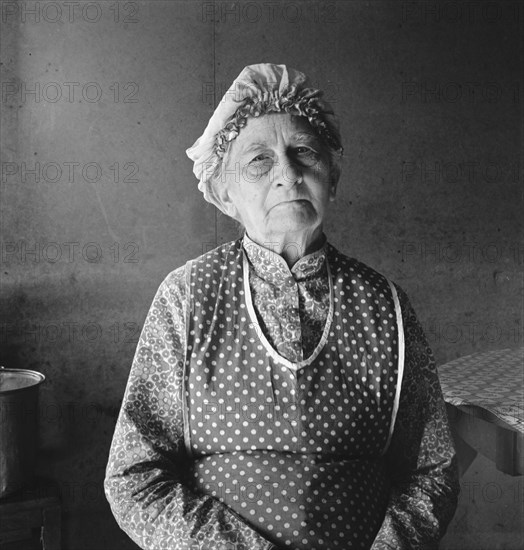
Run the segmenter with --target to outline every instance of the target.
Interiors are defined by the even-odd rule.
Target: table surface
[[[453,360],[439,367],[438,372],[445,401],[468,413],[500,426],[524,433],[524,347],[514,349],[507,349],[473,354]]]

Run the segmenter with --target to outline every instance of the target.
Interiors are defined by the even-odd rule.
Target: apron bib
[[[194,489],[220,499],[276,546],[308,550],[342,548],[369,549],[382,523],[390,491],[383,457],[392,435],[398,404],[404,360],[404,346],[401,313],[395,289],[387,279],[365,265],[344,256],[328,243],[326,260],[330,291],[330,309],[320,342],[310,357],[298,363],[290,362],[275,351],[260,330],[250,293],[248,264],[241,240],[226,244],[188,263],[186,267],[188,290],[187,349],[184,380],[185,444],[192,458],[192,483]]]

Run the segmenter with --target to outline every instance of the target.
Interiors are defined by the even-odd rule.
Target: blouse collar
[[[250,238],[246,231],[243,238],[243,247],[246,252],[247,256],[257,275],[261,278],[276,285],[280,285],[289,281],[292,277],[296,282],[318,274],[321,270],[325,262],[326,256],[327,240],[324,234],[321,246],[316,250],[300,258],[290,269],[282,256],[270,249],[257,243]]]

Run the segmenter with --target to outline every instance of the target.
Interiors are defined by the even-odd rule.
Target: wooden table
[[[0,549],[5,550],[27,548],[27,549],[40,548],[46,550],[61,550],[61,506],[57,484],[48,480],[38,479],[32,487],[9,496],[0,499]]]
[[[498,470],[514,476],[524,474],[523,453],[524,428],[524,348],[500,350],[470,355],[449,362],[438,368],[440,381],[457,449],[461,475],[465,472],[478,452],[494,461]]]

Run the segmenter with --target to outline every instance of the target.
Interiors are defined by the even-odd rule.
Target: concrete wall
[[[406,289],[425,327],[439,363],[473,352],[522,345],[522,134],[523,5],[516,2],[389,2],[385,1],[217,2],[170,1],[58,3],[60,2],[1,2],[1,106],[2,217],[1,221],[2,365],[37,369],[48,377],[42,390],[40,472],[59,480],[65,511],[65,549],[82,550],[134,548],[112,519],[101,485],[111,437],[140,328],[158,284],[169,271],[220,242],[236,237],[233,225],[202,200],[184,151],[201,133],[219,97],[245,65],[265,61],[288,64],[309,74],[326,93],[340,117],[346,150],[339,196],[326,227],[331,243],[389,275]],[[490,460],[478,458],[464,478],[460,506],[442,549],[520,548],[522,537],[522,479],[497,473]]]

